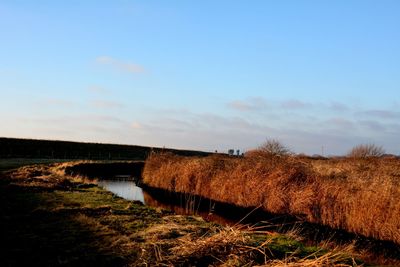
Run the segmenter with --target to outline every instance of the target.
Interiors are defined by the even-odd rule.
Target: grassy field
[[[27,266],[33,264],[40,266],[217,266],[249,266],[265,264],[269,266],[353,266],[357,265],[347,248],[329,250],[325,248],[305,246],[293,233],[284,235],[275,233],[259,231],[250,227],[225,227],[206,222],[199,217],[175,215],[168,211],[152,209],[135,202],[127,201],[112,194],[81,178],[65,176],[65,167],[73,165],[70,163],[52,165],[28,166],[2,175],[0,181],[0,234],[3,246],[0,252],[2,266]]]
[[[253,155],[241,158],[233,157],[214,156],[199,158],[189,158],[164,153],[151,155],[146,161],[143,174],[143,182],[147,185],[172,191],[193,194],[214,200],[233,204],[244,207],[254,207],[261,206],[264,210],[277,214],[289,214],[309,222],[316,223],[377,239],[392,241],[400,245],[400,172],[400,160],[396,158],[367,158],[313,159],[309,157]]]
[[[0,160],[0,173],[6,171],[24,166],[38,164],[47,164],[51,163],[64,162],[68,160],[62,159],[39,159],[19,158],[3,158],[1,159]]]

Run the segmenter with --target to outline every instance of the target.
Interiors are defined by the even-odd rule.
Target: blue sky
[[[323,145],[325,154],[344,154],[353,146],[362,143],[374,143],[382,146],[390,153],[400,154],[400,71],[400,1],[200,1],[40,1],[0,1],[0,121],[0,136],[146,145],[192,149],[225,151],[229,148],[245,150],[258,146],[267,138],[277,138],[297,153],[320,154]]]

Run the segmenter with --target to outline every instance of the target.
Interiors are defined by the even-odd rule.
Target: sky
[[[0,136],[27,138],[126,144],[226,152],[230,148],[246,151],[260,145],[267,139],[277,139],[296,153],[334,155],[346,154],[354,145],[372,143],[384,147],[388,153],[400,154],[400,25],[400,1],[339,0],[335,1],[302,0],[264,1],[75,1],[42,1],[0,0]]]

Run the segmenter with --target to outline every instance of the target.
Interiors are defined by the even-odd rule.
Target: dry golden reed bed
[[[215,200],[246,207],[255,207],[260,205],[267,211],[280,214],[289,214],[301,217],[310,222],[317,223],[379,239],[393,241],[400,245],[400,160],[395,158],[357,158],[319,159],[295,156],[270,156],[260,153],[254,153],[242,158],[214,155],[206,157],[184,157],[165,154],[151,154],[146,162],[143,173],[143,181],[146,185],[173,191],[198,195]]]

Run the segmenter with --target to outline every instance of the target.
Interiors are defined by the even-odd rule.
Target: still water
[[[144,190],[140,187],[138,187],[132,179],[128,180],[120,179],[112,180],[98,180],[98,185],[122,198],[133,201],[139,201],[148,206],[172,211],[177,214],[186,215],[191,215],[196,214],[208,221],[213,221],[221,224],[234,225],[246,215],[248,211],[244,212],[236,207],[233,208],[217,206],[211,201],[183,194],[165,193]]]
[[[138,187],[133,181],[123,180],[98,180],[98,185],[111,192],[118,196],[128,200],[135,201],[139,201],[145,204],[145,202],[142,188]]]

